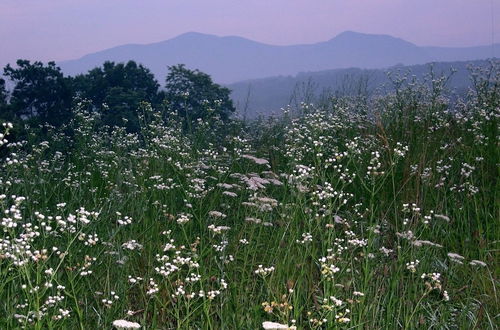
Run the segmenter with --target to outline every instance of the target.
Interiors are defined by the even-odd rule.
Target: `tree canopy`
[[[72,104],[75,97],[89,100],[92,110],[100,113],[101,123],[110,127],[119,126],[126,127],[129,132],[136,132],[140,130],[138,110],[142,102],[149,102],[157,110],[165,104],[165,116],[174,113],[187,123],[199,120],[218,120],[227,121],[235,109],[229,96],[230,90],[213,82],[209,75],[198,70],[191,70],[182,65],[171,66],[165,82],[165,89],[161,91],[159,84],[149,69],[133,61],[122,63],[106,62],[102,65],[75,77],[65,77],[54,62],[43,63],[38,61],[32,63],[27,60],[18,60],[15,67],[8,65],[4,68],[4,76],[12,82],[13,89],[8,93],[5,80],[0,79],[0,117],[7,120],[28,121],[33,124],[46,123],[56,126],[60,126],[72,118]]]
[[[8,95],[6,90],[5,81],[4,79],[0,78],[0,107],[6,104],[7,104],[7,97]]]
[[[76,93],[84,97],[92,100],[96,106],[101,106],[105,101],[111,89],[118,87],[125,91],[134,93],[142,101],[153,103],[157,102],[157,97],[159,85],[154,76],[149,69],[132,61],[128,61],[126,64],[122,63],[117,63],[106,61],[102,67],[97,67],[91,70],[86,74],[76,76],[74,81]]]
[[[186,120],[191,121],[199,119],[208,119],[214,117],[218,117],[223,120],[228,120],[230,116],[235,110],[232,101],[229,96],[230,90],[213,82],[209,75],[198,70],[190,70],[181,64],[169,67],[169,72],[166,78],[165,93],[170,109]]]
[[[70,111],[72,99],[72,93],[70,80],[64,77],[59,67],[53,62],[48,62],[46,66],[41,62],[37,61],[33,63],[27,60],[18,60],[16,69],[8,64],[4,69],[4,75],[10,79],[15,85],[10,97],[10,109],[15,117],[21,119],[29,119],[37,117],[41,121],[49,123],[58,126],[70,116]]]
[[[96,110],[102,112],[103,123],[112,126],[124,126],[131,131],[136,131],[139,129],[137,112],[136,111],[142,101],[149,102],[154,105],[158,104],[160,100],[158,91],[159,85],[150,70],[132,61],[125,63],[105,62],[102,67],[98,67],[91,70],[86,74],[78,75],[74,80],[75,95],[91,100]]]

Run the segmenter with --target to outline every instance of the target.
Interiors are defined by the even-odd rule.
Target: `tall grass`
[[[498,321],[498,247],[500,235],[498,200],[498,137],[499,95],[498,74],[474,71],[474,88],[466,100],[450,105],[444,95],[444,80],[432,79],[423,85],[400,78],[394,93],[370,102],[365,109],[351,99],[336,100],[320,108],[304,104],[301,116],[264,120],[248,125],[199,122],[190,134],[184,132],[178,119],[165,121],[146,104],[141,108],[141,135],[129,134],[122,129],[96,130],[99,115],[87,111],[84,102],[74,109],[75,119],[65,132],[52,130],[47,141],[7,143],[8,155],[1,163],[0,206],[2,212],[0,250],[0,328],[67,329],[112,328],[113,321],[125,319],[148,329],[259,329],[266,320],[301,329],[361,328],[366,329],[425,328],[496,328]]]

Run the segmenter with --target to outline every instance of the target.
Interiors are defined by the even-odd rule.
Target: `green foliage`
[[[45,65],[41,62],[37,61],[33,63],[27,60],[18,60],[16,69],[8,64],[4,69],[4,75],[10,79],[15,85],[11,95],[10,102],[11,110],[14,116],[19,119],[32,119],[58,126],[65,122],[69,119],[71,114],[70,110],[72,98],[72,93],[69,79],[64,77],[59,67],[56,66],[54,62],[50,62]]]
[[[10,144],[0,162],[0,329],[108,329],[118,318],[136,322],[144,329],[259,329],[266,320],[303,329],[497,329],[499,281],[498,124],[498,77],[483,71],[475,77],[478,88],[458,103],[449,103],[440,77],[425,85],[403,78],[391,94],[365,104],[366,99],[337,98],[321,107],[307,104],[295,118],[288,110],[283,117],[257,121],[246,126],[239,122],[199,121],[188,132],[174,115],[164,116],[145,101],[138,106],[140,133],[128,133],[124,127],[102,130],[100,114],[89,101],[76,103],[69,126],[73,134],[50,128],[46,141]],[[0,125],[0,147],[10,138],[11,124]],[[69,152],[61,152],[65,144],[75,145]],[[122,89],[109,94],[119,99]]]
[[[198,70],[192,70],[185,68],[183,64],[169,67],[169,73],[166,78],[166,83],[165,87],[166,91],[165,95],[168,102],[169,109],[177,114],[189,123],[195,122],[199,119],[204,120],[208,120],[212,118],[219,118],[224,121],[227,121],[235,109],[229,96],[230,90],[213,82],[210,76]]]
[[[0,118],[6,121],[14,121],[14,117],[12,113],[11,109],[8,103],[8,92],[7,92],[4,79],[0,78]]]
[[[155,105],[160,102],[158,93],[159,85],[150,70],[141,65],[137,65],[134,61],[130,61],[125,64],[123,63],[105,62],[102,67],[98,67],[89,71],[87,74],[79,75],[74,78],[74,86],[76,94],[81,98],[91,100],[96,110],[102,113],[102,120],[104,124],[111,126],[121,126],[125,127],[130,131],[137,132],[139,128],[137,112],[140,102],[146,101]]]
[[[500,99],[498,96],[500,93],[500,61],[491,60],[488,66],[481,67],[479,66],[469,66],[470,74],[470,78],[472,82],[473,92],[477,100],[478,105],[491,109],[494,109],[500,105]]]
[[[0,107],[5,106],[7,103],[7,99],[8,95],[5,84],[5,80],[1,78],[0,79]]]

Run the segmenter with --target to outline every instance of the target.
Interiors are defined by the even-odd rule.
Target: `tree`
[[[159,85],[150,70],[141,65],[137,65],[134,61],[130,61],[125,64],[121,63],[116,64],[113,62],[106,61],[102,67],[97,67],[91,70],[87,74],[75,76],[74,84],[77,95],[92,100],[96,107],[101,107],[108,96],[109,91],[113,88],[119,87],[125,92],[129,92],[133,93],[142,101],[146,101],[152,103],[158,102],[157,98]]]
[[[134,61],[130,61],[125,64],[123,63],[105,62],[102,67],[98,67],[91,70],[86,74],[75,77],[74,82],[74,86],[77,96],[91,100],[96,110],[101,111],[104,124],[112,126],[125,126],[130,131],[136,131],[139,129],[137,112],[140,102],[147,101],[154,105],[160,102],[158,90],[159,85],[150,70],[141,65],[137,65]],[[106,107],[102,106],[106,103]]]
[[[181,117],[188,121],[193,121],[199,119],[208,119],[214,117],[218,117],[224,121],[228,120],[230,116],[235,110],[232,101],[229,96],[230,90],[213,82],[210,76],[198,70],[189,70],[182,64],[169,67],[169,72],[166,78],[165,95],[171,110],[175,112]]]
[[[64,77],[59,67],[56,66],[54,62],[48,62],[46,66],[41,62],[37,61],[33,63],[27,60],[17,60],[17,68],[12,68],[9,63],[4,69],[4,75],[10,79],[15,85],[11,95],[10,106],[14,116],[21,120],[32,119],[58,126],[67,120],[71,114],[70,109],[72,98],[72,92],[69,78]]]
[[[7,101],[8,95],[5,84],[5,80],[1,78],[0,79],[0,118],[4,120],[8,120],[11,119],[11,115],[9,112]]]
[[[139,119],[137,111],[141,100],[141,95],[137,92],[131,91],[121,87],[112,87],[107,91],[104,103],[109,106],[102,110],[102,119],[103,123],[111,127],[116,126],[126,127],[129,132],[138,132],[140,129]]]
[[[5,79],[0,78],[0,119],[4,120],[5,121],[11,121],[13,120],[13,116],[10,108],[8,102],[8,93],[6,89]]]
[[[0,107],[7,104],[7,97],[8,95],[5,84],[5,80],[1,78],[0,79]]]

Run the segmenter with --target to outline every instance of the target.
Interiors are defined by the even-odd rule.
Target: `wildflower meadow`
[[[73,119],[61,129],[43,124],[12,140],[17,125],[3,122],[0,139],[0,329],[474,329],[497,329],[499,322],[499,162],[500,70],[495,62],[488,70],[471,70],[472,87],[463,97],[447,93],[445,77],[416,82],[409,76],[395,77],[392,92],[368,99],[354,96],[329,98],[327,102],[284,109],[281,116],[247,121],[239,120],[221,121],[217,117],[195,120],[188,125],[175,114],[166,116],[146,102],[139,104],[139,130],[130,133],[123,127],[96,128],[100,117],[83,98],[72,107]]]

